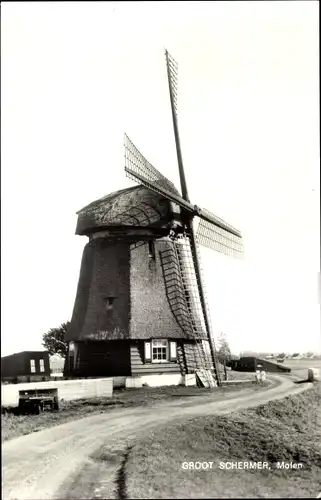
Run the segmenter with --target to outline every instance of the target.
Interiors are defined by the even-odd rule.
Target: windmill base
[[[88,378],[97,377],[104,378],[112,377],[114,381],[114,387],[138,388],[144,386],[152,387],[171,386],[192,386],[201,385],[196,374],[205,370],[203,387],[211,386],[215,384],[205,385],[208,378],[207,371],[204,367],[205,361],[202,357],[199,345],[194,340],[178,339],[174,341],[170,338],[166,340],[168,347],[167,352],[168,360],[161,362],[156,362],[151,359],[151,352],[152,339],[146,340],[130,339],[107,341],[100,341],[74,342],[73,347],[65,361],[64,376],[70,378]]]

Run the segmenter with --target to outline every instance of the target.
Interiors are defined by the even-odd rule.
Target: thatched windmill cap
[[[86,206],[77,212],[78,218],[76,230],[76,234],[81,235],[88,235],[91,233],[113,227],[126,226],[136,227],[161,226],[166,224],[174,219],[173,204],[162,196],[142,186],[135,186],[114,192],[95,201]]]

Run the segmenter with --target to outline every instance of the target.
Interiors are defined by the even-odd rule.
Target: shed
[[[250,372],[254,372],[257,370],[257,366],[261,365],[262,369],[267,372],[290,372],[291,368],[260,358],[251,356],[253,357],[241,357],[239,360],[231,361],[228,366],[230,366],[233,370],[237,371]]]
[[[50,376],[50,370],[49,355],[48,351],[24,351],[6,356],[1,358],[1,382],[11,382],[13,383],[20,382],[38,381],[47,380]]]

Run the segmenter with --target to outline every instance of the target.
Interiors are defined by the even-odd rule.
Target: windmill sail
[[[176,115],[177,115],[177,99],[178,91],[177,93],[178,87],[178,65],[174,58],[169,54],[167,50],[165,52],[167,66],[169,85],[170,91],[170,95],[173,105],[173,109]]]
[[[184,238],[176,241],[176,248],[182,276],[188,308],[190,313],[194,333],[196,337],[201,338],[204,332],[206,336],[206,328],[199,296],[199,286],[195,272],[194,262],[191,250],[189,238]]]
[[[181,188],[181,195],[177,190],[174,185],[149,163],[125,135],[125,172],[130,178],[176,204],[181,214],[180,220],[183,224],[185,239],[175,241],[176,255],[179,264],[178,271],[165,273],[165,283],[170,291],[168,297],[172,304],[176,303],[178,312],[182,310],[181,302],[185,303],[191,320],[179,313],[182,328],[189,328],[195,338],[208,338],[213,365],[218,385],[220,385],[220,377],[218,369],[218,363],[207,302],[204,289],[199,257],[198,243],[222,253],[232,256],[239,257],[243,254],[242,234],[232,226],[215,215],[192,204],[189,199],[181,151],[177,114],[178,65],[166,50],[165,52],[170,99]],[[176,287],[169,284],[177,272],[181,275],[183,286],[183,297]],[[196,236],[193,226],[193,219],[196,215],[200,220]]]
[[[209,310],[204,289],[204,281],[201,273],[196,273],[196,268],[192,248],[192,243],[191,238],[187,237],[176,240],[176,248],[184,290],[193,331],[193,335],[196,340],[196,344],[198,349],[198,360],[199,364],[198,369],[205,370],[205,376],[210,379],[208,381],[210,388],[212,385],[212,379],[207,370],[215,369],[217,381],[220,384],[219,364],[216,356],[216,352],[213,352],[214,359],[212,359],[209,342],[210,335],[215,351],[215,342],[211,330]],[[201,286],[203,290],[203,297],[205,297],[206,302],[205,306],[206,310],[202,307],[201,294]],[[215,365],[213,367],[213,360]]]
[[[124,145],[125,147],[125,169],[126,173],[133,176],[138,175],[137,179],[142,178],[145,180],[147,187],[155,186],[155,188],[159,188],[165,190],[166,194],[170,193],[180,197],[180,193],[176,188],[173,183],[160,173],[140,152],[125,133]]]
[[[241,234],[239,236],[235,234],[236,230],[233,233],[206,220],[200,217],[200,219],[196,234],[196,238],[198,243],[204,246],[231,257],[242,258],[244,254],[243,242]],[[207,211],[205,212],[214,218],[218,217],[216,216]]]
[[[125,157],[126,164],[125,167],[126,176],[144,186],[156,193],[160,194],[180,207],[193,214],[195,211],[194,207],[188,202],[186,202],[176,190],[175,186],[173,187],[172,183],[165,178],[168,183],[172,185],[165,184],[165,181],[160,178],[155,180],[155,175],[151,175],[150,171],[145,172],[145,165],[140,165],[140,160],[136,157],[133,159],[129,159],[128,153],[126,150]],[[154,168],[150,163],[148,166]]]
[[[221,237],[226,236],[226,246],[236,243],[241,245],[241,233],[236,229],[222,219],[208,211],[200,208],[183,199],[172,182],[165,177],[154,167],[149,163],[146,159],[130,141],[130,149],[127,142],[125,145],[125,167],[126,175],[133,180],[168,199],[193,216],[198,216],[202,221],[199,234],[201,244],[219,251],[218,248],[214,248],[210,242],[209,239],[215,239],[214,235],[210,238],[208,233],[212,226],[222,230]],[[239,246],[235,246],[235,251],[242,251]]]
[[[209,370],[213,368],[213,365],[208,344],[208,334],[201,304],[199,292],[199,285],[196,276],[193,257],[189,238],[182,238],[174,241],[172,246],[160,252],[160,256],[167,298],[173,314],[184,333],[190,339],[196,341],[196,350],[191,348],[190,353],[187,348],[185,353],[187,365],[194,367],[194,370]]]
[[[178,128],[177,113],[177,97],[178,75],[178,66],[175,60],[170,55],[166,49],[165,54],[166,59],[169,90],[171,106],[172,113],[172,117],[175,140],[179,172],[182,194],[183,199],[189,203],[189,199],[185,175],[181,150],[179,132]]]
[[[162,268],[165,288],[167,299],[171,310],[177,322],[186,336],[191,339],[195,338],[195,333],[193,329],[193,324],[188,306],[186,297],[182,271],[176,247],[176,242],[172,242],[172,244],[165,249],[160,251],[160,260]],[[201,333],[205,336],[205,332],[199,332]]]

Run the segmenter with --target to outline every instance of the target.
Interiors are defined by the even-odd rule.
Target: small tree
[[[70,325],[70,321],[65,322],[67,323],[62,323],[60,327],[51,329],[46,333],[43,334],[42,340],[43,340],[42,344],[48,351],[52,355],[57,354],[61,356],[61,357],[65,357],[67,353],[68,347],[68,343],[64,339],[67,331]]]
[[[229,361],[231,358],[231,350],[228,341],[224,332],[221,332],[218,337],[218,352],[217,350],[219,360],[222,362],[223,361]]]
[[[227,380],[227,376],[226,363],[231,360],[231,350],[228,341],[224,332],[221,332],[218,337],[218,348],[217,352],[219,361],[223,364],[224,368],[224,370],[225,380]]]

